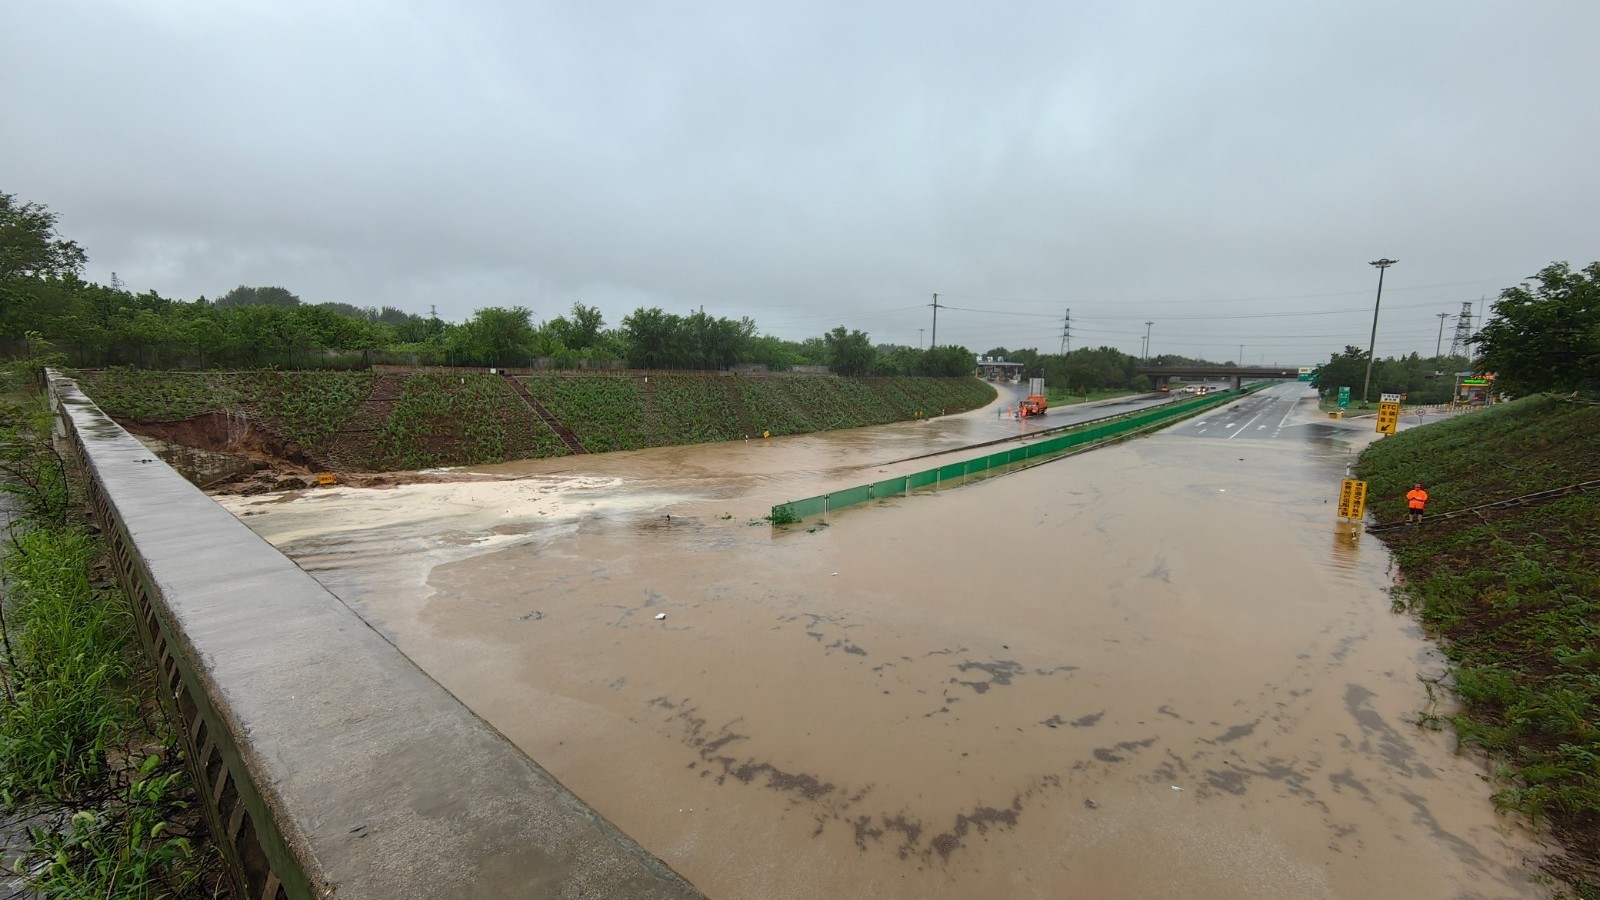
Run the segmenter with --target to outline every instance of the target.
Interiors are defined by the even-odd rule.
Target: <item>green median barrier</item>
[[[786,507],[789,513],[793,518],[797,519],[824,514],[827,510],[827,495],[820,495],[783,504],[780,507]],[[774,518],[780,519],[784,517],[777,515],[778,507],[773,507]]]
[[[873,498],[873,490],[872,485],[863,485],[835,491],[828,495],[828,509],[832,511],[848,506],[867,502]]]
[[[968,476],[983,476],[995,470],[1014,466],[1113,438],[1168,420],[1175,420],[1250,392],[1246,390],[1208,395],[1129,415],[1120,419],[965,461],[950,464],[900,477],[842,490],[773,507],[773,522],[790,522],[879,498],[898,496],[929,487],[951,487],[966,483]]]
[[[875,499],[882,499],[902,495],[908,492],[908,478],[900,477],[876,482],[871,487],[872,494]]]

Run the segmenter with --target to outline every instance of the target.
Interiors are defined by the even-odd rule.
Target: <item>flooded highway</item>
[[[776,439],[515,463],[478,469],[461,481],[371,489],[340,488],[220,501],[315,576],[438,681],[627,833],[714,898],[963,897],[1547,897],[1531,875],[1538,842],[1494,810],[1482,762],[1416,724],[1445,665],[1409,615],[1391,612],[1389,558],[1379,542],[1336,525],[1333,502],[1346,467],[1373,436],[1371,420],[1328,421],[1307,386],[1285,383],[1144,438],[957,489],[867,504],[780,529],[759,520],[773,504],[966,458],[900,459],[1040,427],[997,417],[997,406],[926,422]]]

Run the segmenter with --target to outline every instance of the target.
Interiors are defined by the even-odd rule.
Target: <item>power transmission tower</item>
[[[1472,301],[1466,301],[1461,304],[1461,309],[1453,337],[1449,356],[1455,357],[1459,353],[1466,356],[1469,352],[1469,342],[1473,334],[1472,320],[1473,322]]]
[[[1070,350],[1070,308],[1067,308],[1065,314],[1061,334],[1060,355],[1065,356]]]

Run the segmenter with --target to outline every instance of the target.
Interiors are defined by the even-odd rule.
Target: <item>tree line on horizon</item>
[[[783,372],[801,366],[825,366],[839,375],[971,375],[976,356],[964,347],[949,345],[923,349],[896,344],[874,344],[867,333],[842,326],[798,342],[762,333],[752,318],[733,319],[696,312],[684,316],[642,306],[609,328],[598,308],[575,302],[569,312],[536,323],[526,306],[479,308],[466,322],[452,323],[386,306],[364,307],[338,302],[307,303],[283,286],[240,286],[216,298],[185,301],[126,290],[114,277],[111,286],[84,281],[85,250],[57,233],[57,216],[46,207],[0,191],[0,338],[25,347],[45,341],[78,366],[131,365],[150,368],[297,367],[349,368],[387,361],[415,364],[574,367],[622,365],[646,369],[723,369],[748,363]],[[1495,316],[1477,337],[1480,369],[1498,371],[1501,385],[1512,391],[1596,390],[1600,381],[1600,262],[1578,271],[1556,262],[1535,276],[1537,283],[1507,288],[1493,307]],[[1051,387],[1073,391],[1149,389],[1136,358],[1109,346],[1053,354],[996,347],[984,354],[1021,363],[1023,377],[1043,377]],[[1423,360],[1415,353],[1374,363],[1374,390],[1427,395],[1438,388],[1440,366],[1457,360]],[[1366,364],[1366,352],[1350,345],[1317,370],[1318,385],[1350,383],[1348,369]],[[1166,354],[1148,362],[1171,364],[1207,362]]]
[[[1493,317],[1469,342],[1475,346],[1476,355],[1422,357],[1417,353],[1373,361],[1370,392],[1373,399],[1382,393],[1404,393],[1411,404],[1451,401],[1457,372],[1494,373],[1496,392],[1518,395],[1548,392],[1600,397],[1600,261],[1575,271],[1568,262],[1553,262],[1521,285],[1505,288],[1492,308]],[[1314,372],[1314,382],[1323,390],[1352,387],[1352,402],[1361,402],[1357,394],[1365,380],[1368,352],[1349,344]]]

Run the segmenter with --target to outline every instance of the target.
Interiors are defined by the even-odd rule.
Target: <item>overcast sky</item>
[[[1600,4],[1592,0],[1474,2],[858,3],[579,3],[260,0],[256,2],[11,0],[0,5],[0,190],[49,205],[90,256],[89,276],[177,298],[214,297],[239,284],[285,286],[306,300],[392,306],[460,321],[481,305],[528,305],[542,321],[580,301],[601,307],[610,324],[640,305],[754,318],[764,331],[796,340],[844,323],[882,342],[927,343],[939,293],[938,342],[1059,350],[1063,315],[1071,308],[1072,347],[1108,344],[1137,354],[1149,326],[1151,352],[1285,364],[1311,364],[1368,339],[1378,272],[1367,263],[1388,255],[1377,354],[1435,351],[1441,320],[1558,260],[1600,260]]]

